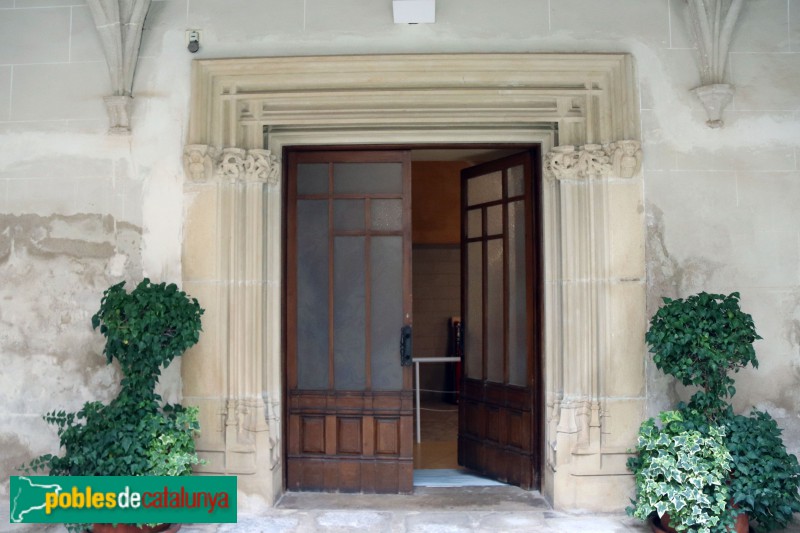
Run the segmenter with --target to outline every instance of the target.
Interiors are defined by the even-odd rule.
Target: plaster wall
[[[800,167],[797,160],[800,125],[800,0],[749,0],[744,7],[729,56],[728,74],[737,91],[721,130],[708,130],[704,111],[688,90],[700,84],[695,57],[684,21],[686,6],[682,0],[504,0],[502,6],[475,0],[438,0],[435,25],[393,25],[389,0],[292,1],[266,0],[154,0],[146,21],[135,82],[131,137],[109,137],[102,96],[111,93],[105,62],[87,7],[79,0],[0,0],[0,355],[2,359],[0,431],[0,498],[12,466],[56,446],[37,416],[53,408],[75,408],[88,398],[107,398],[114,390],[113,370],[102,365],[100,338],[88,326],[104,288],[120,279],[182,280],[181,249],[184,213],[202,217],[202,194],[184,196],[181,156],[186,139],[191,59],[198,58],[321,54],[535,52],[628,52],[636,59],[640,86],[648,265],[648,316],[656,309],[660,296],[682,296],[698,291],[741,291],[744,309],[752,314],[763,340],[756,344],[761,368],[737,376],[737,408],[765,407],[780,421],[789,449],[800,453],[800,267]],[[647,414],[653,414],[686,393],[657,372],[646,357]],[[201,51],[194,56],[185,51],[184,33],[187,28],[201,29]],[[179,369],[173,367],[163,380],[172,397],[180,395]],[[189,291],[202,300],[203,286],[195,282]]]

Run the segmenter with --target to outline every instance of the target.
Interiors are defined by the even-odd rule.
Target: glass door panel
[[[296,244],[297,263],[303,267],[297,269],[296,294],[296,304],[297,382],[298,387],[302,389],[323,389],[329,386],[328,362],[329,356],[329,328],[327,327],[330,297],[330,283],[328,270],[329,256],[328,236],[329,228],[328,201],[322,200],[301,200],[297,202],[296,219]]]
[[[399,333],[398,324],[403,325],[403,299],[401,295],[403,288],[403,249],[402,236],[380,236],[371,238],[371,329],[371,367],[372,385],[374,390],[401,390],[403,386],[402,368],[399,364]]]
[[[366,326],[365,253],[365,237],[357,236],[336,236],[334,240],[334,298],[333,315],[334,385],[336,390],[364,390],[366,386],[366,339],[365,330]]]

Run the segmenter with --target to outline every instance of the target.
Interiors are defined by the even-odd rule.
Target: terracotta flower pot
[[[93,524],[92,533],[175,533],[181,529],[181,524],[163,524],[156,526],[144,526],[140,527],[130,524],[117,524],[116,526],[112,524]]]
[[[674,529],[669,526],[670,518],[668,513],[665,513],[660,519],[654,512],[648,521],[654,533],[677,533]],[[738,515],[735,524],[735,533],[749,533],[750,529],[749,524],[749,518],[746,512]]]

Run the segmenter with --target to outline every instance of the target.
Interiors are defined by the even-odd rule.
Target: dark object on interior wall
[[[445,388],[444,399],[447,403],[458,404],[460,390],[463,356],[463,334],[462,323],[460,317],[450,317],[448,324],[448,357],[461,357],[462,361],[453,363],[446,363],[445,381],[444,390]]]

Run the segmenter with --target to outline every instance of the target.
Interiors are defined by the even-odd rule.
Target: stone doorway
[[[200,449],[209,462],[204,472],[238,474],[240,488],[274,502],[283,490],[282,320],[283,265],[281,160],[284,146],[333,144],[540,143],[545,155],[543,197],[545,301],[544,305],[545,441],[542,492],[556,507],[606,511],[624,508],[632,482],[623,466],[644,409],[644,344],[645,319],[644,224],[636,87],[632,59],[629,55],[482,54],[470,55],[372,56],[200,60],[194,64],[191,125],[184,155],[186,164],[183,286],[207,307],[202,342],[185,358],[183,367],[184,401],[201,407]]]

